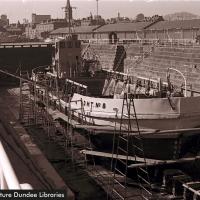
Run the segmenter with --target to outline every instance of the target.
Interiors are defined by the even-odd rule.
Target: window
[[[68,41],[67,44],[68,48],[72,48],[73,46],[72,42],[70,41]]]
[[[56,42],[56,46],[55,50],[56,54],[58,51],[58,46]]]
[[[79,42],[81,41],[76,41],[75,46],[77,47],[75,48],[80,48],[81,43]]]
[[[60,48],[65,48],[65,42],[61,41],[60,44]]]

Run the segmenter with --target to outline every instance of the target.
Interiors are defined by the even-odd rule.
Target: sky
[[[194,14],[200,15],[200,0],[192,0],[194,1],[186,0],[181,1],[175,0],[99,0],[99,14],[104,18],[117,17],[117,13],[120,12],[120,15],[128,17],[133,18],[139,13],[144,13],[145,16],[151,16],[155,14],[164,15],[183,11],[190,12]],[[64,18],[64,13],[62,7],[66,5],[66,0],[0,0],[0,14],[7,14],[8,18],[9,18],[11,23],[17,22],[18,20],[22,22],[24,18],[31,20],[31,13],[42,14],[50,14],[54,18]],[[90,12],[95,15],[97,11],[96,6],[96,0],[71,0],[71,5],[76,8],[73,11],[73,17],[76,19],[85,17],[90,15]]]

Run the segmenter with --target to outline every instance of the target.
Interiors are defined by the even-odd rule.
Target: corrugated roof
[[[98,26],[79,26],[72,28],[72,32],[73,31],[76,33],[90,33],[94,31]],[[68,34],[69,30],[69,28],[67,27],[63,27],[65,28],[59,28],[51,32],[51,34]]]
[[[148,30],[159,30],[176,29],[187,29],[196,28],[200,28],[200,19],[195,19],[191,20],[184,20],[168,21],[161,21],[154,24],[147,28],[145,29]]]
[[[142,30],[147,26],[151,24],[153,22],[136,22],[134,23],[124,23],[108,24],[104,25],[97,29],[97,32],[129,32]]]

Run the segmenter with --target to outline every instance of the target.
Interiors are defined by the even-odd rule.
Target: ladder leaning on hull
[[[113,182],[111,190],[111,195],[112,199],[127,200],[135,199],[137,195],[141,199],[150,199],[152,195],[151,189],[151,185],[145,157],[143,143],[138,122],[134,102],[133,95],[125,93],[123,100],[122,111],[120,123],[120,130],[118,135],[112,143],[116,146],[113,148],[113,156],[116,150],[116,155],[113,159],[113,165],[112,163],[114,173],[113,174]],[[137,178],[139,184],[140,190],[139,194],[134,194],[129,193],[128,189],[128,177],[127,179],[128,171],[128,163],[130,155],[129,156],[130,150],[133,150],[133,156],[137,163],[137,153],[142,157],[143,166],[136,166]],[[132,131],[131,120],[135,120],[135,124],[137,128],[137,132],[138,134],[134,137],[134,141],[130,141],[130,136]],[[128,120],[128,124],[123,124],[124,119]],[[122,133],[125,128],[127,131],[126,135]],[[126,159],[121,159],[121,155],[125,156]],[[120,174],[120,179],[119,177]]]

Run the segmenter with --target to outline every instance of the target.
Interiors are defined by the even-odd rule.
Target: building
[[[193,19],[191,20],[186,20],[166,21],[161,21],[154,24],[146,28],[145,29],[145,38],[160,39],[196,39],[196,37],[200,35],[200,19]]]
[[[53,20],[49,20],[36,25],[36,32],[37,38],[40,38],[41,39],[49,37],[49,33],[54,30],[62,27],[66,27],[68,25],[65,19],[51,19]]]
[[[90,16],[86,18],[83,18],[81,21],[81,26],[88,26],[101,25],[105,25],[105,21],[99,14],[97,18],[96,14],[93,18],[93,16],[91,13]]]
[[[3,14],[2,16],[1,14],[0,21],[0,27],[8,26],[9,24],[9,18],[8,20],[7,15]]]
[[[144,38],[144,28],[150,25],[152,23],[150,22],[139,22],[135,23],[122,23],[108,24],[101,26],[84,26],[76,27],[74,28],[74,32],[78,34],[78,38],[82,40],[96,39],[100,39],[107,40],[111,43],[117,42],[118,40],[129,39],[133,39]],[[65,27],[66,28],[61,28],[53,31],[49,34],[51,38],[61,37],[65,37],[69,32],[69,28]]]
[[[42,21],[46,21],[51,19],[51,15],[38,15],[34,13],[32,13],[32,24],[38,24],[42,22]]]
[[[73,31],[78,34],[78,38],[82,40],[97,39],[102,39],[107,40],[111,43],[115,42],[120,39],[133,39],[144,38],[144,28],[149,25],[150,25],[150,22],[140,22],[136,23],[124,23],[108,24],[101,26],[85,26],[75,27]],[[69,32],[69,28],[65,27],[66,28],[61,28],[53,31],[49,34],[51,38],[61,37],[65,37]]]
[[[49,37],[49,33],[54,30],[62,27],[66,27],[68,25],[65,19],[52,19],[50,20],[44,21],[41,23],[34,25],[31,24],[25,28],[25,33],[27,38],[33,39],[37,38],[38,39],[44,39]]]
[[[65,14],[65,18],[63,19],[51,19],[51,15],[36,15],[34,12],[32,15],[32,23],[27,25],[25,29],[25,32],[26,38],[33,39],[45,39],[49,37],[49,33],[56,29],[57,29],[68,26],[72,26],[73,22],[72,12],[72,8],[70,4],[70,0],[67,0],[66,6],[64,7],[63,7]]]
[[[9,33],[11,35],[16,35],[21,36],[23,32],[23,29],[19,27],[15,26],[11,26],[6,28],[7,33]]]
[[[130,23],[132,20],[127,17],[121,17],[120,13],[118,11],[117,17],[108,19],[106,21],[107,24],[120,23]]]
[[[114,43],[118,41],[118,40],[129,39],[143,39],[144,37],[144,29],[152,23],[150,22],[135,22],[133,23],[123,23],[107,24],[103,26],[102,26],[95,30],[94,34],[93,34],[95,39],[102,39],[107,40],[111,43]]]
[[[88,40],[94,38],[94,34],[95,30],[100,26],[77,26],[79,27],[74,27],[72,30],[72,32],[76,33],[78,35],[78,39],[83,40]],[[50,33],[50,37],[53,39],[54,38],[61,37],[65,37],[69,35],[69,27],[63,27],[65,28],[60,28],[55,30]]]
[[[94,22],[93,16],[91,12],[90,15],[91,16],[81,19],[81,26],[88,26],[95,25]]]
[[[152,19],[148,21],[138,22],[127,22],[125,23],[124,21],[119,23],[109,24],[98,25],[94,24],[93,26],[90,26],[92,22],[93,18],[91,14],[91,16],[82,21],[82,26],[73,28],[75,29],[73,30],[78,34],[78,38],[83,40],[102,39],[106,41],[106,40],[110,43],[115,43],[120,40],[130,40],[141,39],[145,39],[146,35],[145,34],[145,29],[149,27],[154,24],[158,23],[158,21],[162,19],[159,16],[154,18],[150,18]],[[63,37],[69,33],[68,28],[63,28],[61,29],[55,30],[50,33],[50,37],[54,38],[57,37]],[[118,15],[118,19],[120,19],[121,18],[119,14]]]
[[[25,34],[26,38],[28,38],[32,40],[33,39],[37,38],[36,33],[35,25],[29,24],[25,27]]]
[[[154,15],[150,17],[146,17],[141,13],[137,15],[134,21],[128,18],[121,17],[119,12],[117,18],[114,18],[106,22],[110,23],[105,25],[105,21],[100,15],[92,16],[92,13],[89,17],[81,19],[81,26],[74,28],[74,32],[78,33],[78,38],[84,40],[94,39],[97,40],[106,40],[110,43],[116,43],[117,41],[143,39],[190,39],[194,40],[195,39],[200,38],[200,19],[187,20],[177,21],[164,21],[163,17],[158,15]],[[41,37],[45,38],[45,33],[49,33],[51,38],[64,37],[70,33],[68,32],[72,29],[60,25],[60,27],[51,25],[50,24],[46,25],[42,23],[36,26],[36,33],[37,37]],[[70,26],[74,23],[71,23],[73,19],[72,16],[72,8],[70,4],[70,0],[68,0],[65,8],[65,21],[71,24],[66,25]],[[79,21],[76,22],[79,23]]]

